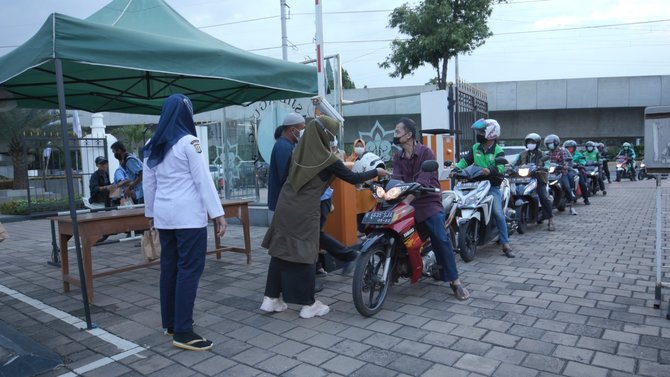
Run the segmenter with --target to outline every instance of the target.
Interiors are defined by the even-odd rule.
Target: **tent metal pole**
[[[80,240],[78,228],[76,208],[75,207],[75,199],[72,166],[68,133],[66,109],[62,63],[60,59],[54,59],[56,75],[57,88],[62,138],[65,157],[65,169],[68,193],[70,214],[72,221],[73,238],[75,244],[79,275],[82,296],[87,327],[88,330],[93,329],[92,325],[88,297]]]

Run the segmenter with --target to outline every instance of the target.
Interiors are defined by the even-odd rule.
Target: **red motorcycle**
[[[352,289],[354,305],[360,314],[367,317],[374,315],[381,310],[388,293],[389,287],[401,277],[410,279],[411,284],[423,276],[439,279],[439,268],[429,238],[425,235],[420,235],[415,226],[414,208],[402,201],[409,195],[417,196],[424,192],[441,192],[439,188],[425,187],[418,183],[406,183],[391,179],[385,187],[378,183],[366,184],[378,202],[374,209],[364,215],[362,222],[365,226],[366,239],[361,248],[361,254],[356,262]],[[426,161],[421,165],[422,170],[428,172],[437,170],[438,166],[437,161]],[[449,232],[448,222],[453,216],[456,206],[450,206],[447,220],[445,226]]]

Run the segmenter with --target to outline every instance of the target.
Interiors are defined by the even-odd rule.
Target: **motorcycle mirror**
[[[445,168],[449,168],[452,164],[453,166],[453,162],[451,160],[447,160],[445,161],[444,162],[444,166]]]
[[[433,172],[438,170],[439,166],[439,164],[434,160],[426,160],[428,161],[424,161],[421,165],[421,170],[424,172]]]
[[[497,157],[495,160],[496,164],[508,164],[509,162],[503,157]]]

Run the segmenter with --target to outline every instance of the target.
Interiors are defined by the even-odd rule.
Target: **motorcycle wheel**
[[[459,251],[461,258],[464,262],[471,262],[475,257],[477,246],[477,234],[479,226],[479,220],[472,218],[466,223],[459,226],[458,242],[459,246]]]
[[[379,244],[374,246],[358,258],[353,277],[352,291],[354,304],[358,312],[365,317],[369,317],[375,314],[381,310],[390,286],[392,271],[393,267],[391,263],[390,270],[386,275],[386,279],[383,279],[386,256],[386,250]]]
[[[640,172],[642,171],[638,172],[638,180],[640,180],[640,181],[644,179],[644,176],[642,172]]]
[[[529,205],[525,204],[521,206],[516,208],[517,214],[518,224],[517,233],[522,234],[526,233],[528,224],[527,224],[529,216],[528,217]]]
[[[620,182],[621,178],[622,173],[621,175],[620,171],[617,170],[616,177],[616,182]]]

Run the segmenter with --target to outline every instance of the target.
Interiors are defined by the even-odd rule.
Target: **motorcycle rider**
[[[471,296],[459,279],[453,247],[444,227],[445,217],[442,205],[441,193],[433,193],[427,192],[418,197],[410,195],[405,199],[407,203],[411,203],[415,210],[415,221],[417,226],[427,231],[430,237],[437,262],[440,267],[440,274],[441,280],[449,283],[457,299],[466,300]],[[416,182],[428,187],[440,188],[437,172],[423,172],[420,167],[424,161],[435,160],[434,154],[429,148],[417,143],[417,129],[414,121],[408,118],[400,118],[395,126],[393,144],[402,148],[393,156],[393,170],[392,179],[397,179],[406,182]]]
[[[561,146],[559,137],[554,134],[545,136],[544,143],[548,150],[548,155],[550,159],[550,162],[556,164],[556,173],[562,173],[561,181],[561,185],[569,203],[573,203],[576,199],[573,192],[574,188],[574,180],[570,179],[568,175],[568,169],[572,169],[572,155],[566,149]],[[570,206],[571,214],[576,215],[576,211]]]
[[[552,204],[548,197],[547,184],[548,179],[547,172],[543,170],[537,170],[535,173],[537,181],[537,192],[541,205],[542,219],[537,222],[540,224],[546,219],[548,220],[548,230],[554,232],[555,228],[553,220]],[[533,163],[539,167],[543,167],[544,163],[542,159],[544,155],[542,151],[538,148],[541,141],[542,140],[540,135],[536,133],[531,133],[525,136],[524,142],[526,147],[526,151],[521,152],[515,163],[515,166],[521,166],[529,163]]]
[[[608,151],[604,143],[600,142],[601,143],[597,143],[597,148],[600,155],[603,166],[603,173],[607,179],[608,183],[611,184],[611,180],[610,175],[608,164],[610,158],[609,155]]]
[[[574,171],[570,170],[568,175],[570,180],[573,181],[574,177],[574,174],[578,174],[580,188],[582,196],[584,199],[584,205],[590,205],[588,188],[586,184],[586,181],[583,168],[585,164],[585,159],[583,155],[577,150],[577,143],[573,140],[568,140],[564,142],[563,146],[572,156],[573,166],[577,166],[578,173],[574,173]]]
[[[602,159],[596,147],[596,143],[592,141],[587,141],[585,145],[586,151],[582,154],[584,157],[586,163],[597,164],[602,169]],[[600,189],[605,196],[608,193],[605,189],[604,181],[600,173],[597,178]]]
[[[505,168],[504,164],[496,164],[495,160],[496,158],[505,156],[503,149],[497,144],[496,140],[500,135],[500,126],[496,120],[492,119],[478,119],[471,127],[475,132],[476,142],[466,156],[456,164],[456,168],[463,169],[473,164],[482,168],[481,175],[487,177],[491,184],[490,192],[494,198],[494,202],[492,208],[493,216],[499,233],[499,237],[503,253],[509,258],[515,258],[508,240],[508,230],[502,202],[502,194],[500,190],[500,186],[504,178]]]
[[[634,163],[636,156],[635,152],[630,143],[624,142],[622,148],[616,156],[625,156],[628,158],[627,163],[629,169],[631,173],[631,181],[635,181],[636,177],[635,168],[635,163]],[[620,177],[618,177],[616,182],[620,182]]]

